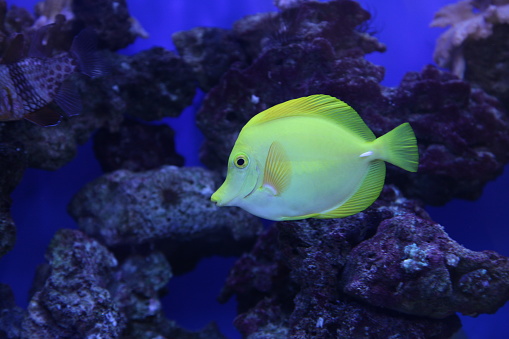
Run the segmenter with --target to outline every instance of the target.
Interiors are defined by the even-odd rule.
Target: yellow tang
[[[211,200],[219,206],[238,206],[255,215],[269,220],[290,220],[310,218],[341,218],[360,212],[370,206],[378,197],[383,187],[385,176],[385,161],[415,173],[418,166],[418,154],[415,136],[409,124],[405,123],[377,139],[353,108],[333,97],[325,95],[313,95],[288,101],[272,107],[254,116],[242,129],[229,157],[227,177],[222,186],[212,195]]]

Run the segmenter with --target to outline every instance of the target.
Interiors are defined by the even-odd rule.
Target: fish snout
[[[217,191],[211,196],[210,200],[215,203],[216,203],[216,205],[220,207],[223,206],[224,206],[223,200],[222,200]]]

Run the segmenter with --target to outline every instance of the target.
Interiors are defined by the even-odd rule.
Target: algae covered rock
[[[215,324],[211,323],[200,331],[193,332],[182,329],[173,321],[166,319],[163,313],[160,297],[172,275],[172,270],[164,255],[156,251],[144,254],[130,254],[119,259],[105,247],[79,230],[61,229],[54,237],[46,255],[49,263],[40,266],[32,289],[34,293],[26,312],[14,306],[14,299],[8,288],[0,284],[0,335],[6,334],[6,338],[83,338],[87,337],[116,338],[151,338],[158,337],[191,339],[212,338],[224,339]]]
[[[125,325],[125,319],[118,309],[107,289],[111,273],[118,263],[115,257],[103,246],[96,241],[77,230],[62,229],[56,234],[47,252],[47,257],[51,269],[49,275],[41,288],[34,295],[29,304],[27,316],[23,323],[23,336],[30,338],[48,338],[91,337],[114,338],[119,337]]]
[[[4,284],[0,284],[0,338],[12,339],[21,337],[22,322],[25,316],[26,311],[17,306],[15,302],[14,296],[10,287]]]
[[[273,337],[300,338],[368,338],[375,337],[386,338],[398,336],[412,338],[448,338],[460,328],[460,322],[456,314],[439,320],[426,316],[412,316],[380,307],[367,297],[360,302],[343,292],[342,287],[353,261],[352,255],[357,248],[370,241],[380,225],[399,216],[429,220],[427,214],[417,202],[406,199],[393,187],[386,187],[381,197],[374,205],[363,212],[341,219],[288,221],[276,223],[274,227],[261,236],[251,252],[244,254],[235,265],[228,278],[220,300],[224,301],[234,294],[239,302],[239,314],[233,323],[243,335],[255,338]],[[399,249],[399,244],[378,249],[379,256],[384,258]],[[428,284],[427,291],[432,294],[436,286]],[[383,269],[379,269],[380,275],[390,274]],[[386,285],[373,285],[379,289]],[[406,221],[399,221],[402,228]]]
[[[199,258],[210,254],[231,255],[239,252],[254,240],[256,236],[261,230],[261,223],[259,219],[239,209],[227,209],[218,207],[210,201],[210,197],[220,180],[220,176],[203,168],[178,168],[174,166],[164,166],[154,170],[137,173],[126,170],[119,170],[105,175],[89,183],[74,197],[69,206],[69,211],[80,227],[86,233],[99,239],[109,246],[138,245],[149,243],[157,243],[159,248],[171,257],[176,256],[180,259],[171,262],[178,269],[180,265],[192,264]]]
[[[183,166],[184,162],[184,158],[176,152],[174,137],[175,133],[172,128],[167,125],[150,125],[129,119],[125,119],[117,131],[111,131],[106,128],[99,129],[93,138],[94,142],[94,152],[104,172],[109,172],[120,169],[125,169],[137,172],[156,168],[165,165]]]
[[[375,236],[358,245],[349,254],[343,276],[345,293],[377,306],[396,310],[404,313],[435,318],[444,318],[459,312],[466,315],[475,316],[482,313],[494,313],[509,300],[509,259],[492,251],[475,252],[465,248],[449,238],[441,226],[428,220],[417,218],[411,215],[402,215],[386,220],[381,223]]]

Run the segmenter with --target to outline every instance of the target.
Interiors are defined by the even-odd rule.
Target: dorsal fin
[[[318,94],[291,100],[282,103],[274,106],[256,115],[247,123],[245,127],[257,125],[273,120],[287,117],[298,116],[313,116],[322,117],[333,121],[344,128],[359,136],[366,141],[371,141],[375,140],[375,136],[355,110],[342,101],[334,97],[326,95]]]
[[[277,196],[284,192],[290,184],[291,174],[291,164],[282,145],[278,142],[273,142],[270,147],[269,150],[265,165],[263,181],[263,186],[271,190]]]

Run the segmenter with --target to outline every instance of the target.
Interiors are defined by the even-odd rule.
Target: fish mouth
[[[210,200],[220,207],[223,206],[238,206],[237,204],[241,201],[249,196],[254,193],[259,184],[258,181],[259,174],[253,180],[243,181],[241,185],[237,185],[227,177],[224,183],[218,188],[216,192],[212,194]],[[259,171],[258,166],[256,166],[256,173],[260,172]],[[245,195],[242,193],[245,192],[249,189],[250,191]]]
[[[234,198],[227,200],[226,201],[220,197],[217,191],[211,196],[210,200],[215,203],[218,207],[227,206]]]

